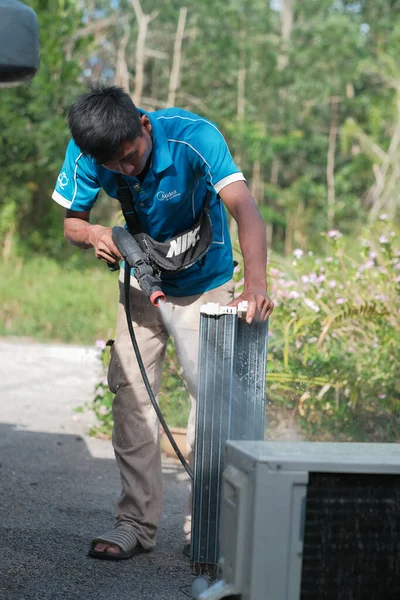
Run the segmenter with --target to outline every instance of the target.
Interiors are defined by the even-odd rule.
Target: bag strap
[[[129,232],[133,235],[141,232],[140,224],[133,202],[133,198],[127,181],[119,174],[116,175],[117,183],[117,198],[120,203],[122,212],[128,227]]]
[[[204,201],[203,208],[204,208],[208,209],[210,205],[212,194],[213,193],[209,190],[208,190]]]

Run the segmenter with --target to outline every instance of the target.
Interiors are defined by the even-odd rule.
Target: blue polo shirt
[[[142,183],[135,177],[125,177],[133,196],[134,205],[143,231],[158,241],[164,242],[190,228],[199,218],[207,190],[212,192],[210,210],[213,232],[212,244],[205,257],[190,268],[176,275],[166,274],[162,277],[162,289],[167,295],[182,296],[198,294],[222,285],[232,277],[233,269],[232,251],[225,209],[218,194],[227,185],[245,178],[233,161],[225,140],[215,124],[195,114],[176,108],[170,108],[149,113],[139,112],[147,115],[151,123],[153,143],[151,165]],[[117,186],[115,173],[97,164],[91,157],[83,154],[72,139],[67,148],[65,159],[52,198],[66,208],[76,211],[90,211],[97,199],[101,188],[115,200]]]

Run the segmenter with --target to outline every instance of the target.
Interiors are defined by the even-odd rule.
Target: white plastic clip
[[[241,301],[238,305],[237,313],[240,318],[245,318],[247,313],[248,307],[248,302],[246,301]]]
[[[210,303],[205,304],[200,307],[200,313],[210,315],[219,316],[225,314],[229,314],[236,315],[237,311],[236,307],[226,306],[222,306],[218,303],[208,302]]]

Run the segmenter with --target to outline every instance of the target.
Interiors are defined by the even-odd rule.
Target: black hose
[[[173,437],[164,418],[155,398],[149,381],[147,375],[143,362],[137,342],[132,323],[130,307],[130,279],[131,267],[126,261],[125,265],[124,282],[125,310],[128,327],[133,347],[144,383],[153,407],[162,426],[177,456],[191,479],[193,480],[193,473],[189,465],[182,454]]]

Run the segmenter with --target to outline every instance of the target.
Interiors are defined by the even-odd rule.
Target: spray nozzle
[[[164,293],[160,290],[158,291],[154,291],[150,296],[150,300],[152,304],[156,306],[158,305],[160,301],[165,301],[166,299],[166,297]]]

